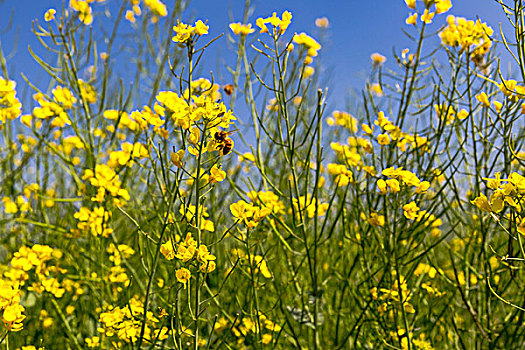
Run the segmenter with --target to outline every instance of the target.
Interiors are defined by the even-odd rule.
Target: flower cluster
[[[243,200],[237,202],[230,205],[230,210],[235,219],[245,224],[249,228],[253,228],[257,226],[264,218],[268,216],[272,213],[272,209],[263,205],[261,207],[248,203]]]
[[[199,20],[194,23],[194,26],[178,21],[177,26],[174,26],[173,29],[176,34],[172,39],[173,42],[179,43],[179,45],[192,44],[195,39],[203,35],[208,34],[209,27],[205,23]]]
[[[218,87],[213,86],[201,81],[197,84],[192,86],[192,104],[188,105],[187,101],[183,97],[179,97],[177,93],[169,91],[161,91],[156,97],[161,106],[165,108],[168,116],[171,117],[177,126],[187,130],[197,122],[203,120],[208,123],[208,131],[213,132],[215,127],[228,128],[236,118],[233,116],[232,111],[227,109],[223,102],[217,102],[217,94]],[[202,93],[198,95],[199,89]],[[188,91],[184,94],[188,95]]]
[[[83,24],[88,25],[92,24],[93,20],[93,11],[90,5],[93,1],[101,2],[105,0],[70,0],[69,7],[73,10],[78,13],[79,19]]]
[[[214,331],[220,334],[229,329],[234,334],[237,339],[237,345],[241,348],[245,348],[244,345],[249,345],[249,339],[257,336],[257,334],[261,333],[262,344],[266,345],[271,344],[273,340],[274,334],[281,332],[281,326],[280,326],[269,319],[263,314],[258,314],[258,321],[252,317],[245,316],[241,318],[237,318],[232,322],[223,317],[219,318],[215,324]],[[259,328],[259,323],[262,329],[261,331]]]
[[[516,102],[521,99],[525,98],[525,86],[517,84],[517,81],[513,80],[504,80],[497,86],[500,90],[505,96],[507,98],[512,102]],[[498,110],[497,101],[493,101],[496,105],[496,109]],[[501,106],[498,108],[501,109]]]
[[[92,201],[103,202],[107,194],[111,195],[115,204],[119,205],[123,204],[123,201],[128,201],[130,198],[129,192],[121,187],[122,184],[119,179],[119,175],[115,173],[115,171],[106,164],[97,164],[94,171],[90,169],[85,170],[82,180],[88,180],[91,184],[93,186],[97,188],[97,193],[96,197],[91,197]]]
[[[150,22],[154,23],[158,22],[158,18],[167,16],[168,13],[166,5],[160,0],[143,0],[144,5],[153,15]],[[136,20],[135,16],[141,16],[142,12],[140,5],[141,0],[131,0],[132,10],[126,11],[125,18],[134,24]]]
[[[256,30],[254,29],[253,29],[251,24],[243,25],[245,24],[237,23],[230,23],[229,27],[235,35],[238,35],[245,36],[254,32]]]
[[[270,209],[272,213],[277,215],[281,215],[285,213],[285,204],[280,200],[278,195],[270,191],[261,191],[257,192],[255,191],[251,191],[246,194],[249,199],[257,205],[263,207]]]
[[[121,151],[114,151],[109,154],[109,159],[107,165],[112,168],[116,168],[122,166],[132,166],[134,162],[133,160],[148,157],[149,155],[148,149],[142,144],[137,142],[133,144],[126,142],[121,145]]]
[[[508,220],[516,220],[518,233],[525,235],[525,216],[521,215],[522,209],[521,202],[525,193],[525,177],[515,172],[510,173],[507,179],[502,179],[499,172],[495,174],[495,178],[486,178],[488,188],[493,191],[490,200],[483,193],[470,202],[484,212],[497,214],[501,213],[506,206],[512,209],[512,213],[507,214],[504,218]]]
[[[304,61],[305,66],[313,62],[313,57],[316,57],[318,55],[318,51],[321,49],[321,45],[314,39],[305,33],[294,34],[293,42],[304,47],[306,50],[306,57]]]
[[[424,23],[428,24],[432,23],[432,20],[435,14],[442,14],[448,12],[452,8],[452,4],[451,0],[423,0],[425,7],[424,11],[420,18]],[[410,24],[414,25],[417,23],[418,13],[410,14],[406,20],[406,24]],[[416,0],[405,0],[407,7],[411,9],[416,9]],[[435,12],[432,12],[431,7],[433,5],[435,5]]]
[[[326,121],[328,125],[333,126],[337,125],[338,126],[342,126],[348,130],[352,133],[356,133],[358,130],[357,123],[357,119],[350,114],[346,112],[339,111],[335,110],[332,114]]]
[[[380,111],[377,118],[374,122],[375,125],[381,128],[382,133],[377,135],[377,142],[382,146],[388,145],[393,141],[395,141],[398,148],[404,152],[409,145],[414,148],[423,151],[428,151],[429,149],[428,138],[420,136],[416,134],[412,134],[404,132],[385,116],[384,112]],[[373,137],[374,128],[366,124],[362,124],[362,128],[365,133]]]
[[[162,245],[160,251],[167,260],[172,260],[175,258],[179,259],[182,263],[194,262],[200,264],[198,268],[203,273],[209,273],[215,270],[216,266],[215,262],[216,258],[213,254],[210,253],[206,245],[202,244],[198,245],[197,242],[189,232],[183,241],[174,242],[171,238]]]
[[[247,265],[247,272],[251,273],[253,268],[253,274],[258,274],[260,273],[263,277],[271,279],[272,275],[269,269],[266,261],[263,256],[259,255],[254,255],[250,254],[250,257],[240,249],[232,249],[232,254],[235,259],[240,261],[241,266]]]
[[[335,182],[339,188],[340,187],[346,186],[350,183],[354,181],[353,178],[353,174],[346,166],[342,164],[331,163],[327,165],[328,174],[336,176],[335,181]]]
[[[260,33],[270,33],[267,24],[273,25],[273,36],[284,34],[286,30],[291,23],[292,18],[292,14],[288,11],[284,11],[280,19],[274,11],[271,17],[263,18],[259,18],[256,20],[256,24],[260,29]]]
[[[12,120],[20,116],[21,112],[21,104],[16,95],[16,89],[15,91],[16,83],[14,82],[0,77],[0,130],[3,124],[8,120]]]
[[[317,216],[324,216],[329,207],[329,203],[322,203],[315,198],[308,194],[305,196],[300,196],[298,200],[294,197],[292,203],[293,207],[293,211],[298,219],[305,215],[309,218],[315,217],[317,212]],[[288,210],[291,214],[292,209]]]
[[[77,229],[79,230],[72,230],[76,237],[81,233],[90,233],[94,236],[98,236],[109,237],[113,233],[113,229],[109,228],[108,224],[111,217],[111,212],[105,210],[104,207],[97,207],[92,210],[86,207],[81,207],[79,211],[74,214],[74,217],[78,220]]]
[[[410,302],[412,295],[411,291],[408,288],[406,280],[403,276],[399,276],[399,282],[394,273],[393,275],[394,281],[390,289],[384,288],[379,288],[374,287],[371,291],[372,297],[374,300],[378,300],[384,302],[378,307],[378,311],[382,314],[388,311],[394,307],[399,306],[403,307],[404,311],[408,313],[415,313],[415,310],[413,306]]]
[[[1,278],[0,281],[0,311],[2,311],[2,322],[7,330],[15,332],[22,330],[23,326],[22,322],[25,318],[24,312],[25,308],[20,303],[22,293],[20,289],[20,283],[17,281],[13,281]]]
[[[479,18],[476,22],[460,17],[455,17],[452,15],[447,16],[447,26],[439,34],[443,46],[459,47],[463,51],[469,51],[474,57],[479,56],[484,56],[493,44],[490,38],[493,34],[493,29],[480,21]]]
[[[396,193],[400,191],[402,186],[404,185],[408,187],[415,187],[416,193],[425,193],[429,188],[431,184],[427,181],[422,181],[413,173],[400,167],[399,168],[392,167],[382,170],[382,175],[386,176],[388,180],[380,179],[377,181],[377,185],[381,193],[385,194],[389,191],[392,193]]]
[[[9,266],[2,266],[3,270],[3,276],[0,280],[0,307],[3,311],[3,321],[6,328],[12,331],[18,331],[22,329],[22,322],[25,317],[22,313],[26,310],[20,303],[20,298],[22,295],[21,287],[30,281],[31,283],[26,290],[41,294],[45,292],[51,293],[56,298],[62,298],[66,290],[65,284],[72,281],[65,279],[60,283],[57,277],[62,273],[66,273],[65,269],[58,267],[58,260],[62,258],[62,252],[45,245],[36,244],[32,247],[22,246],[18,251],[14,253],[10,261]],[[57,260],[56,266],[52,264],[52,260]]]
[[[442,120],[448,125],[452,123],[456,120],[462,120],[467,118],[469,114],[465,109],[462,109],[458,112],[450,105],[443,104],[440,105],[436,104],[433,106],[438,117]]]
[[[130,299],[128,303],[122,307],[106,307],[106,311],[102,312],[99,317],[99,322],[102,324],[98,331],[108,337],[115,337],[127,343],[135,343],[138,339],[141,332],[142,322],[145,312],[143,303],[136,297]],[[150,342],[161,341],[168,338],[168,327],[161,327],[161,321],[150,311],[146,311],[146,324],[144,330],[144,339]]]
[[[368,216],[363,212],[361,212],[360,217],[361,219],[365,221],[369,224],[377,227],[384,226],[385,222],[385,216],[374,212],[370,213]]]
[[[73,96],[69,94],[69,89],[63,88],[58,90],[56,89],[53,91],[59,93],[54,94],[54,100],[50,100],[42,94],[38,93],[33,96],[34,100],[40,105],[32,110],[32,116],[25,117],[25,122],[22,120],[27,126],[31,121],[32,117],[43,120],[45,120],[53,117],[51,124],[52,127],[63,127],[67,125],[71,125],[71,120],[65,110],[72,108],[72,104],[77,100]],[[38,123],[34,126],[39,129],[40,123]]]

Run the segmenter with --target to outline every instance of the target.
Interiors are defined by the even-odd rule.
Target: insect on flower
[[[216,132],[214,138],[218,145],[217,146],[218,151],[219,149],[219,154],[222,156],[226,155],[231,152],[232,149],[234,144],[232,139],[228,137],[236,131],[239,129],[234,130],[229,132],[221,131]]]

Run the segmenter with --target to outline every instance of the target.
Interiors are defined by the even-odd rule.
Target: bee
[[[219,154],[222,156],[226,155],[230,153],[232,149],[234,144],[232,139],[228,137],[230,136],[229,135],[238,130],[234,130],[230,132],[220,131],[216,132],[214,137],[217,144],[217,149],[219,150]]]
[[[234,88],[232,84],[228,84],[224,86],[223,89],[226,94],[226,95],[230,96],[233,92]]]

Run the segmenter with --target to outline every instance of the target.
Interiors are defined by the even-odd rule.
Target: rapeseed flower
[[[254,32],[256,30],[254,29],[253,29],[251,24],[231,23],[229,27],[235,35],[238,35],[245,36]]]
[[[52,8],[50,9],[49,9],[45,12],[44,17],[45,21],[48,22],[54,19],[55,18],[56,10]]]
[[[174,26],[173,29],[176,34],[172,39],[173,42],[179,43],[180,46],[187,43],[191,43],[194,39],[203,35],[208,34],[209,27],[205,23],[198,19],[193,26],[178,21],[177,26]]]
[[[289,25],[291,24],[292,16],[291,12],[287,11],[284,11],[280,19],[274,11],[271,17],[263,18],[259,18],[256,20],[256,24],[260,29],[260,33],[269,33],[269,30],[266,24],[271,24],[273,27],[273,35],[280,35],[284,34]]]
[[[330,24],[329,25],[329,21],[327,17],[316,18],[315,23],[316,27],[321,28],[328,28]]]
[[[176,271],[176,277],[178,282],[183,283],[184,287],[185,290],[189,280],[191,277],[191,272],[187,269],[183,267],[177,270]]]

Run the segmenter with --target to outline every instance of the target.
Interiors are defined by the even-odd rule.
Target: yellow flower
[[[430,183],[427,181],[421,181],[419,185],[416,189],[416,193],[426,193],[426,192],[430,187]]]
[[[381,194],[386,194],[387,192],[387,185],[385,181],[386,180],[380,179],[377,181],[377,185],[379,190]]]
[[[476,99],[483,105],[486,107],[490,107],[490,102],[489,102],[487,94],[484,92],[479,93],[481,94],[476,95]]]
[[[173,260],[175,257],[174,243],[173,242],[170,238],[168,241],[161,245],[160,250],[161,254],[168,260]]]
[[[483,194],[479,194],[481,195],[479,196],[470,202],[474,205],[479,209],[485,212],[491,212],[491,207],[487,197]]]
[[[500,113],[502,109],[503,105],[501,102],[497,101],[493,101],[493,103],[498,114],[499,113]]]
[[[390,142],[390,136],[389,138],[388,134],[380,134],[377,136],[377,140],[380,145],[388,145]]]
[[[299,34],[294,35],[293,42],[299,45],[303,45],[307,50],[307,56],[312,57],[314,57],[318,55],[318,51],[321,49],[321,45],[314,39],[305,33],[304,32]]]
[[[271,17],[265,18],[259,18],[256,20],[256,24],[260,29],[260,33],[269,33],[269,30],[266,24],[271,24],[274,30],[274,34],[283,35],[287,28],[291,24],[292,14],[288,11],[284,11],[281,19],[277,15],[275,11]],[[277,32],[277,27],[279,29]]]
[[[328,21],[327,17],[316,18],[315,23],[316,27],[321,28],[328,28],[329,26],[329,19]]]
[[[195,24],[194,33],[200,36],[201,36],[208,33],[209,26],[208,26],[203,22],[200,20],[198,20]]]
[[[315,70],[314,68],[310,66],[306,66],[305,68],[304,66],[303,77],[304,78],[306,79],[312,76],[314,74]]]
[[[493,29],[485,24],[478,20],[476,22],[459,17],[455,17],[450,14],[447,18],[447,22],[448,26],[439,34],[443,45],[454,47],[460,46],[461,50],[465,50],[473,46],[475,48],[471,50],[473,56],[482,56],[488,52],[492,44],[490,37],[493,33]]]
[[[127,10],[125,14],[125,19],[132,23],[136,23],[135,14],[133,11],[129,10]]]
[[[417,23],[418,14],[416,13],[412,14],[411,14],[406,18],[405,23],[409,25],[416,25]]]
[[[271,278],[272,276],[267,266],[267,264],[263,257],[259,255],[257,255],[253,257],[252,258],[255,265],[255,271],[256,273],[260,271],[262,275],[266,278]]]
[[[80,0],[70,0],[69,5],[73,10],[79,13],[79,20],[85,24],[86,25],[90,25],[93,21],[92,8],[88,5],[90,4],[88,3],[92,1]]]
[[[394,179],[389,179],[384,182],[388,185],[389,188],[391,193],[396,193],[400,191],[400,184],[398,180]]]
[[[360,217],[362,220],[367,221],[370,225],[375,226],[384,226],[385,222],[385,218],[383,215],[379,215],[376,213],[371,213],[369,218],[368,218],[364,212],[361,212]]]
[[[49,9],[45,12],[44,17],[45,21],[48,22],[54,19],[55,18],[56,10],[52,8],[50,9]]]
[[[435,15],[435,13],[433,12],[429,12],[428,8],[427,10],[426,8],[424,12],[421,16],[421,19],[424,23],[429,24],[433,23],[432,22],[432,20]]]
[[[416,0],[405,0],[405,2],[407,6],[408,7],[412,9],[415,9],[416,5]]]
[[[416,219],[418,215],[417,214],[420,208],[417,206],[415,202],[411,202],[403,206],[404,214],[404,215],[407,219],[412,220]]]
[[[22,329],[21,322],[25,319],[25,315],[21,314],[26,310],[23,306],[19,304],[12,304],[7,306],[4,310],[2,317],[3,322],[7,325],[7,328],[14,331],[18,331]]]
[[[176,270],[176,275],[177,281],[184,284],[184,289],[185,289],[188,282],[191,277],[191,273],[188,269],[184,268],[179,268],[181,269]]]
[[[208,33],[209,26],[200,20],[198,20],[193,26],[180,22],[176,26],[172,27],[176,34],[172,39],[172,41],[178,43],[183,44],[188,42],[192,40],[194,36],[201,36]]]
[[[357,119],[350,114],[346,112],[338,111],[337,110],[333,112],[332,116],[328,117],[327,120],[328,125],[337,125],[342,126],[346,128],[352,132],[350,133],[354,133],[358,132]]]
[[[179,168],[182,168],[184,164],[183,158],[185,154],[185,150],[181,149],[180,151],[174,152],[171,153],[171,160],[173,164]]]
[[[381,87],[381,85],[376,83],[377,84],[372,84],[370,87],[370,89],[375,95],[379,97],[383,96],[383,91]]]
[[[373,133],[373,128],[371,128],[368,124],[364,124],[364,122],[361,127],[362,127],[363,132],[365,132],[367,134],[372,135]]]
[[[245,24],[237,23],[230,23],[229,27],[235,35],[238,35],[245,36],[254,32],[256,30],[254,29],[253,29],[251,24],[243,25]]]
[[[439,14],[446,13],[452,6],[451,0],[436,0],[435,5],[436,9],[436,13]]]
[[[3,197],[2,200],[4,204],[4,209],[6,214],[14,214],[18,212],[18,208],[15,202],[14,202],[8,197]]]
[[[167,16],[168,12],[167,11],[166,5],[159,0],[144,0],[144,5],[149,8],[149,10],[153,12],[155,15],[163,17]]]
[[[386,61],[386,57],[378,53],[372,53],[370,57],[374,66],[379,66],[385,63]]]
[[[210,173],[210,175],[209,182],[212,183],[222,182],[226,177],[226,172],[222,170],[217,167],[217,164],[216,164],[211,168]]]

